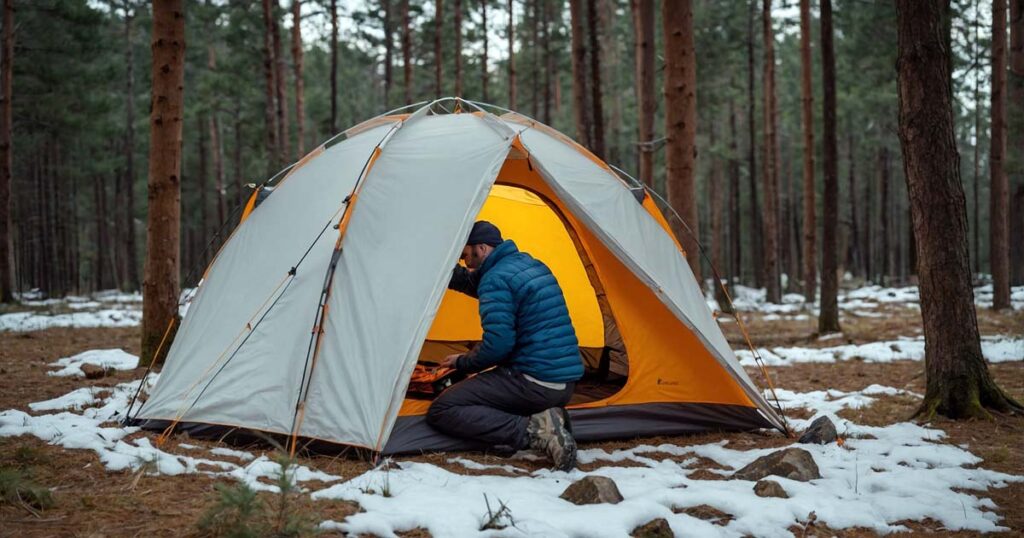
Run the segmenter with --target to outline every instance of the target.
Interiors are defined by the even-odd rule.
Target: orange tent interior
[[[478,218],[492,222],[502,231],[503,237],[514,240],[520,249],[545,262],[551,269],[563,289],[584,357],[599,355],[606,343],[605,319],[611,318],[621,338],[628,361],[628,376],[600,398],[574,398],[571,408],[650,403],[680,402],[730,404],[754,407],[749,398],[688,327],[676,318],[649,287],[636,276],[558,199],[517,144],[503,166]],[[449,290],[445,294],[420,356],[421,361],[436,362],[448,354],[465,351],[466,345],[482,338],[476,299]],[[411,398],[405,400],[399,416],[424,415],[431,401]],[[668,224],[650,198],[646,196],[643,205],[669,234]],[[597,291],[604,290],[608,314],[603,316]],[[588,273],[586,260],[593,265]]]

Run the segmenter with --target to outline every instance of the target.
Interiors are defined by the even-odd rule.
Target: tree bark
[[[180,181],[185,45],[185,17],[182,0],[168,0],[154,4],[152,42],[152,94],[150,120],[148,219],[140,364],[149,364],[166,354],[167,345],[157,354],[157,348],[165,331],[176,317],[179,292],[179,265]]]
[[[211,233],[208,197],[207,199],[208,184],[207,177],[208,171],[207,148],[204,133],[205,122],[202,114],[197,119],[196,131],[198,135],[197,140],[198,167],[196,177],[196,189],[200,214],[200,224],[197,244],[204,244],[208,239]],[[201,254],[201,247],[193,252],[197,255]],[[191,263],[195,263],[196,257],[192,257]]]
[[[838,205],[838,182],[837,159],[835,65],[831,0],[821,0],[821,35],[823,94],[823,162],[824,174],[822,248],[822,262],[819,317],[819,334],[826,334],[840,331],[837,296],[838,292],[838,255],[837,251]]]
[[[280,8],[277,0],[272,0],[272,33],[275,63],[275,100],[276,104],[279,150],[278,160],[279,166],[289,162],[291,154],[289,127],[289,121],[285,75],[286,69],[286,62],[282,50],[282,46],[280,22],[278,13]]]
[[[762,23],[764,49],[764,89],[764,163],[763,168],[764,204],[762,213],[764,238],[764,281],[767,292],[766,301],[773,303],[781,303],[781,288],[779,276],[779,242],[778,201],[777,152],[778,145],[776,123],[776,110],[774,56],[774,42],[771,12],[772,0],[763,0]]]
[[[242,160],[242,129],[241,108],[240,104],[236,102],[234,112],[234,133],[233,156],[233,169],[234,177],[235,197],[234,202],[236,206],[242,204],[242,179],[243,175]]]
[[[332,135],[338,132],[337,80],[338,70],[338,42],[339,30],[337,8],[337,0],[330,0],[330,16],[331,26],[330,49],[330,99],[331,107],[330,130]]]
[[[588,119],[586,84],[586,54],[583,0],[569,0],[570,11],[573,90],[573,115],[577,141],[588,149],[592,148],[590,136],[591,131]]]
[[[107,215],[106,198],[106,189],[104,177],[102,173],[93,174],[94,214],[95,235],[96,245],[94,269],[94,286],[96,290],[103,290],[109,288],[110,277],[108,275],[106,260],[110,254],[109,234],[106,219]],[[55,237],[51,239],[51,245],[60,243]],[[56,260],[51,259],[52,266],[57,267]],[[53,235],[57,235],[56,230]],[[55,287],[64,287],[59,285]]]
[[[974,75],[974,130],[973,157],[974,173],[972,186],[973,210],[973,221],[974,273],[981,274],[981,251],[980,228],[979,193],[981,184],[980,167],[981,95],[980,91],[981,69],[981,56],[980,35],[979,31],[980,23],[979,7],[976,0],[975,7],[975,16],[973,21],[974,31],[974,60],[975,64]]]
[[[730,97],[729,104],[729,124],[730,132],[729,155],[729,218],[730,260],[728,278],[730,285],[740,276],[742,264],[740,209],[740,166],[737,135],[735,102]]]
[[[889,154],[887,146],[882,145],[879,150],[879,191],[881,195],[881,201],[879,214],[880,220],[880,234],[881,238],[880,261],[877,281],[883,285],[887,285],[888,277],[892,274],[890,250],[891,245],[890,232],[890,207],[891,203],[890,194]]]
[[[212,107],[208,121],[208,127],[210,143],[209,150],[212,158],[214,186],[216,196],[217,216],[217,223],[223,223],[226,215],[226,207],[224,181],[223,152],[222,148],[219,117],[219,106],[215,103]],[[211,43],[208,47],[208,67],[212,73],[216,70],[216,56],[214,47]]]
[[[304,119],[304,91],[303,68],[303,52],[301,30],[301,0],[292,0],[292,50],[295,91],[296,121],[296,151],[293,160],[297,161],[305,154],[304,149],[305,128]],[[218,160],[215,156],[215,165]]]
[[[392,0],[381,0],[383,7],[383,17],[382,24],[384,32],[384,44],[385,48],[384,69],[384,103],[386,109],[390,109],[391,105],[390,93],[393,82],[393,59],[394,51],[392,17]]]
[[[412,88],[413,71],[412,58],[410,15],[409,8],[409,0],[402,0],[401,8],[402,26],[402,31],[401,42],[403,57],[404,91],[405,105],[411,104],[413,99]]]
[[[638,132],[639,178],[649,187],[653,187],[654,119],[656,105],[655,86],[655,25],[654,0],[630,0],[634,30],[635,46],[634,44],[636,74],[635,78],[638,114]]]
[[[990,171],[990,261],[993,283],[993,310],[1007,309],[1010,307],[1009,258],[1009,192],[1008,179],[1004,166],[1007,145],[1005,119],[1006,70],[1006,0],[993,0],[992,72],[991,101]]]
[[[542,122],[546,124],[551,124],[552,84],[552,73],[554,70],[554,58],[552,49],[550,35],[551,31],[550,27],[552,17],[551,13],[552,7],[552,2],[544,2],[542,11],[543,21],[541,29],[544,54],[544,78],[543,101],[543,111]]]
[[[764,251],[762,223],[757,188],[757,165],[756,156],[757,152],[756,133],[757,129],[756,117],[754,27],[757,0],[750,0],[748,8],[747,31],[747,47],[748,103],[747,116],[748,138],[748,179],[750,200],[749,217],[753,234],[752,265],[754,286],[760,288],[764,283]]]
[[[542,67],[540,63],[541,57],[540,53],[541,49],[540,32],[540,0],[527,0],[527,10],[529,26],[529,38],[531,54],[530,77],[531,101],[531,114],[534,119],[540,118],[540,83]]]
[[[489,75],[488,69],[489,59],[488,19],[487,6],[489,0],[480,0],[482,21],[482,46],[481,69],[481,76],[482,100],[489,103],[489,95],[488,91]]]
[[[993,382],[982,354],[969,268],[965,200],[960,177],[959,155],[956,146],[952,105],[952,93],[949,89],[949,52],[943,32],[943,9],[940,3],[897,0],[898,48],[897,68],[899,105],[899,131],[907,186],[917,245],[921,305],[925,342],[926,395],[916,415],[923,421],[931,420],[937,413],[953,418],[988,417],[987,409],[1024,411],[1022,407],[1004,394]]]
[[[723,263],[725,242],[723,231],[722,171],[720,155],[714,150],[717,146],[716,135],[716,123],[712,121],[709,126],[709,144],[712,149],[709,153],[710,163],[710,172],[708,186],[711,226],[711,268],[713,276],[724,267]],[[712,282],[712,291],[721,311],[729,311],[729,304],[723,287],[727,283],[716,278]]]
[[[134,14],[129,11],[129,4],[125,1],[126,67],[126,106],[125,163],[124,207],[122,209],[123,219],[121,223],[125,264],[125,286],[127,290],[135,291],[139,289],[139,277],[135,231],[135,220],[134,216],[135,200],[134,196],[135,172],[134,158],[135,146],[134,112],[135,107],[134,100],[134,62],[133,29]]]
[[[275,57],[273,44],[274,22],[271,0],[262,0],[262,11],[264,23],[264,40],[263,63],[265,82],[265,107],[264,111],[266,128],[265,142],[267,155],[267,160],[270,165],[268,175],[273,173],[276,166],[279,162],[277,117],[275,113],[276,107]]]
[[[662,13],[665,60],[664,93],[665,98],[666,168],[666,187],[669,204],[676,210],[689,228],[688,232],[678,223],[673,221],[675,232],[685,252],[691,269],[697,281],[703,287],[698,239],[699,228],[695,179],[696,91],[696,61],[694,48],[692,6],[689,0],[677,2],[663,2]]]
[[[443,94],[442,76],[443,74],[443,55],[442,42],[443,20],[443,0],[435,0],[434,54],[435,70],[435,98],[440,98]]]
[[[801,89],[803,144],[803,262],[804,295],[807,302],[814,303],[817,281],[816,240],[816,216],[814,158],[814,137],[812,108],[813,102],[812,84],[811,31],[810,0],[800,0],[800,22]]]
[[[1010,189],[1016,191],[1015,200],[1020,200],[1020,196],[1024,189],[1024,0],[1010,0],[1010,17],[1009,26],[1010,36],[1009,59],[1010,67],[1007,92],[1009,98],[1007,114],[1008,122],[1007,140],[1008,156],[1006,167]],[[1024,285],[1024,223],[1024,206],[1015,203],[1010,213],[1011,223],[1010,240],[1011,266],[1010,285]]]
[[[517,89],[514,33],[515,35],[514,8],[514,0],[508,0],[508,16],[507,33],[509,54],[508,61],[509,110],[516,110],[517,106]]]
[[[601,71],[601,50],[598,19],[599,19],[596,0],[587,0],[587,20],[589,43],[590,88],[591,92],[590,109],[592,152],[601,159],[607,159],[605,142]]]
[[[459,97],[463,97],[463,75],[462,62],[463,58],[462,39],[462,0],[454,0],[454,26],[455,42],[454,46],[455,50],[454,56],[455,62],[454,68],[455,70],[455,95]]]
[[[848,189],[850,220],[849,231],[851,237],[847,260],[847,264],[852,272],[860,273],[862,267],[861,260],[861,245],[858,220],[858,212],[856,190],[856,158],[853,135],[849,134],[847,139],[848,159],[849,163],[848,172]]]
[[[13,121],[11,99],[12,95],[14,40],[14,0],[4,0],[3,5],[4,12],[2,26],[2,52],[0,52],[0,93],[0,167],[0,303],[14,302],[14,275],[11,248],[12,244],[11,231],[11,186],[13,178],[12,127]]]

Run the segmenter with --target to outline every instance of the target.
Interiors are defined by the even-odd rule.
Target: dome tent
[[[235,429],[269,433],[299,439],[360,447],[379,453],[475,448],[471,442],[442,435],[424,423],[429,401],[406,395],[414,366],[481,338],[474,300],[445,290],[474,220],[487,217],[522,248],[548,264],[563,287],[581,346],[607,358],[611,334],[618,335],[629,372],[598,397],[575,399],[569,409],[578,441],[727,429],[784,428],[781,415],[770,406],[738,362],[711,313],[680,248],[652,199],[572,140],[549,127],[510,111],[499,116],[470,101],[450,97],[427,104],[410,114],[387,114],[356,125],[310,153],[290,168],[258,208],[251,199],[240,222],[211,263],[172,344],[158,382],[131,422],[147,427],[222,434]],[[590,370],[607,369],[607,360],[598,360]]]

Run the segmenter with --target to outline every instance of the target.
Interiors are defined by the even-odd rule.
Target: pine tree
[[[897,62],[899,101],[899,134],[916,241],[921,304],[925,343],[926,394],[916,416],[925,422],[940,414],[953,418],[982,418],[990,416],[987,409],[1024,412],[1024,407],[1011,399],[993,382],[982,354],[968,260],[966,206],[960,175],[959,158],[954,133],[949,53],[943,20],[943,8],[940,3],[897,0],[899,54]]]
[[[179,290],[179,256],[180,182],[184,93],[185,23],[183,0],[168,0],[154,4],[152,43],[152,107],[150,115],[149,206],[143,304],[142,338],[140,364],[148,364],[160,360],[167,349],[167,344],[158,352],[161,340],[176,318]]]
[[[803,135],[803,262],[804,295],[807,302],[814,303],[817,281],[816,244],[816,219],[814,153],[815,152],[812,108],[813,102],[813,95],[811,87],[812,74],[811,53],[811,29],[810,0],[800,0],[800,29],[801,87],[801,112]]]
[[[838,257],[837,246],[838,218],[838,164],[836,132],[836,108],[835,65],[831,0],[821,0],[821,38],[823,87],[823,118],[824,174],[821,287],[820,292],[820,308],[818,330],[821,335],[840,331],[837,296],[838,292]]]
[[[990,156],[990,261],[993,283],[993,309],[998,310],[1010,308],[1009,227],[1009,193],[1008,180],[1004,166],[1007,145],[1005,121],[1005,95],[1007,87],[1006,50],[1006,0],[993,0],[993,13],[991,117]]]

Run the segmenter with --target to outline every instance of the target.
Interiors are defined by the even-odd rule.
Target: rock
[[[814,420],[799,439],[797,443],[808,444],[827,444],[836,441],[838,436],[834,423],[827,416],[822,416]]]
[[[662,518],[658,518],[649,522],[644,525],[636,527],[630,535],[634,538],[673,538],[674,534],[666,519]]]
[[[84,374],[87,379],[98,379],[104,377],[106,374],[106,370],[98,365],[90,364],[83,364],[80,368]]]
[[[808,481],[814,479],[821,478],[818,467],[810,453],[803,449],[791,447],[771,453],[756,460],[733,474],[733,478],[745,480],[757,481],[767,476],[774,475],[798,481]]]
[[[786,492],[778,482],[771,480],[759,480],[754,487],[754,491],[757,496],[762,497],[790,498]]]
[[[602,476],[588,476],[571,484],[562,494],[560,498],[579,505],[608,503],[616,504],[623,500],[622,496],[613,480]]]

